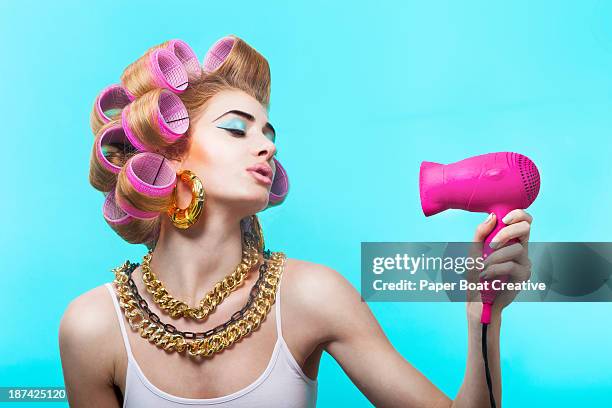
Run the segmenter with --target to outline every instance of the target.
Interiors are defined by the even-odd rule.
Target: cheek
[[[189,160],[193,162],[196,162],[201,163],[207,160],[207,156],[206,152],[204,148],[198,140],[194,140],[191,146],[189,154]]]
[[[201,134],[195,135],[191,146],[189,155],[190,161],[199,165],[203,164],[207,164],[212,161],[218,156],[218,151],[222,150],[216,137],[205,137]],[[214,136],[213,134],[208,136]]]
[[[209,178],[209,182],[216,182],[217,179],[225,179],[220,181],[230,182],[231,175],[237,175],[247,167],[244,156],[241,152],[241,148],[235,143],[231,143],[231,140],[224,140],[222,135],[213,134],[204,141],[200,139],[194,139],[189,154],[189,161],[188,165],[194,168],[200,174],[205,177]]]
[[[215,161],[221,157],[223,151],[228,149],[224,147],[224,140],[217,133],[210,129],[198,130],[199,131],[192,135],[193,139],[189,154],[189,158],[191,162],[197,165],[214,165]]]

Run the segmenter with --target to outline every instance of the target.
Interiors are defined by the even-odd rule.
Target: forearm
[[[478,315],[468,313],[468,353],[466,369],[463,383],[451,407],[490,408],[489,394],[486,379],[485,368],[482,350],[482,326]],[[493,307],[491,321],[487,330],[487,347],[489,368],[497,407],[501,407],[501,378],[499,341],[501,321],[501,312]]]

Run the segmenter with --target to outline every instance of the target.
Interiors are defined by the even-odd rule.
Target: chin
[[[250,191],[249,194],[244,195],[240,198],[240,202],[249,207],[253,209],[251,213],[254,213],[262,210],[266,208],[268,204],[269,198],[269,191],[266,189],[259,188],[258,191]]]
[[[258,203],[259,203],[261,208],[257,211],[260,211],[266,208],[269,202],[269,193],[266,193],[264,197],[260,197],[259,201],[258,199]]]

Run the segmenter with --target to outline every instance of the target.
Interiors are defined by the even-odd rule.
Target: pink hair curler
[[[116,143],[124,145],[131,145],[131,144],[125,133],[124,129],[118,125],[107,127],[107,129],[96,139],[96,147],[95,145],[96,156],[100,165],[102,165],[105,169],[114,174],[118,174],[123,166],[118,166],[108,160],[103,151],[103,147],[112,143]]]
[[[141,219],[146,220],[155,218],[161,214],[158,212],[144,211],[137,208],[133,206],[128,202],[124,199],[122,199],[116,192],[115,196],[115,200],[119,207],[127,214],[131,217],[137,219]]]
[[[208,73],[215,71],[225,60],[231,51],[235,42],[235,38],[232,36],[227,36],[220,39],[211,46],[207,52],[204,58],[202,66],[204,71]]]
[[[181,99],[175,94],[168,92],[162,92],[159,99],[157,114],[158,125],[161,134],[168,142],[173,143],[187,132],[189,125],[189,118],[187,110]]]
[[[157,124],[157,128],[150,128],[150,122],[143,118],[143,121],[134,129],[130,124],[131,104],[122,110],[121,123],[127,137],[134,147],[143,152],[151,150],[143,141],[143,133],[152,132],[159,134],[168,144],[172,144],[185,134],[189,126],[189,118],[187,109],[181,100],[178,96],[163,89],[159,96],[156,109],[151,113],[156,117],[152,120]]]
[[[119,111],[120,111],[131,102],[131,100],[126,91],[120,84],[113,84],[102,90],[96,99],[95,106],[97,116],[102,123],[109,123],[113,118],[113,116],[118,116]]]
[[[126,174],[127,178],[135,190],[144,195],[155,197],[163,197],[171,194],[176,183],[176,172],[164,156],[155,153],[147,152],[143,152],[131,157],[126,164]]]
[[[198,79],[201,75],[202,70],[199,64],[198,58],[196,54],[190,46],[185,42],[181,40],[177,39],[173,39],[168,42],[167,49],[171,50],[174,54],[180,61],[185,69],[187,73],[189,78]]]
[[[158,235],[160,226],[159,217],[160,213],[152,213],[153,217],[143,218],[145,220],[150,220],[155,224],[151,224],[151,230],[144,240],[140,239],[135,233],[131,224],[139,220],[129,214],[120,207],[116,200],[117,195],[115,187],[111,191],[105,194],[106,197],[103,206],[103,216],[107,223],[111,226],[113,230],[129,242],[134,244],[143,243],[149,247],[153,246]]]
[[[113,188],[111,192],[105,194],[106,197],[103,206],[103,215],[106,221],[110,224],[114,226],[119,225],[124,225],[130,223],[134,218],[124,211],[117,203],[115,199],[115,188]]]
[[[140,58],[145,58],[146,62],[145,66],[151,76],[151,82],[143,84],[139,81],[132,80],[131,77],[134,73],[133,65],[127,68],[122,77],[123,86],[131,100],[140,96],[156,87],[161,88],[165,88],[175,93],[183,93],[188,86],[188,74],[183,65],[173,52],[165,48],[158,48],[146,54]],[[126,72],[130,72],[129,78],[124,77]],[[138,64],[140,60],[133,63]]]
[[[162,49],[159,49],[151,52],[149,62],[155,79],[159,87],[166,88],[176,93],[181,93],[188,87],[188,76],[187,72],[179,59],[172,53]]]
[[[288,192],[289,186],[289,182],[286,170],[284,168],[276,158],[273,158],[276,168],[274,178],[270,191],[269,196],[269,202],[268,207],[277,205],[281,203],[285,198]]]
[[[133,146],[137,148],[137,150],[144,152],[149,150],[149,148],[143,144],[137,136],[133,133],[129,124],[128,118],[130,107],[129,105],[123,109],[121,117],[121,124],[128,139]]]
[[[517,153],[507,152],[480,155],[446,165],[425,161],[421,163],[419,185],[422,210],[427,217],[449,209],[459,209],[475,212],[495,213],[496,217],[496,227],[484,240],[483,256],[487,257],[494,250],[488,245],[494,237],[505,225],[502,220],[508,212],[514,209],[527,209],[537,197],[540,187],[540,177],[537,167],[528,157]],[[486,324],[490,323],[490,310],[497,294],[495,290],[481,291],[483,303],[481,322]],[[507,282],[507,275],[499,280]],[[517,242],[512,240],[508,243]]]

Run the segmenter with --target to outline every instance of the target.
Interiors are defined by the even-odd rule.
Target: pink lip
[[[247,168],[246,170],[250,172],[257,180],[268,185],[272,184],[273,173],[272,168],[267,164],[263,163],[259,163],[254,165]]]
[[[269,177],[265,176],[254,170],[247,170],[255,179],[267,185],[271,185],[272,183],[272,181]]]

